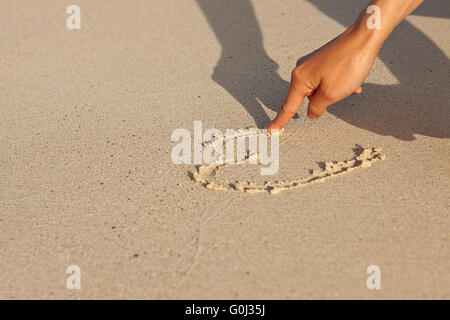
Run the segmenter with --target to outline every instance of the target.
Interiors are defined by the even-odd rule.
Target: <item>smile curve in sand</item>
[[[219,163],[212,163],[208,165],[199,166],[195,172],[193,172],[191,178],[196,182],[201,184],[207,188],[213,190],[221,190],[219,191],[232,190],[250,194],[256,194],[269,192],[271,194],[276,194],[286,190],[302,188],[317,183],[324,182],[331,178],[340,176],[351,172],[357,169],[370,167],[373,163],[379,160],[384,160],[386,157],[381,148],[365,147],[360,154],[349,160],[333,162],[326,162],[323,169],[314,170],[310,176],[294,180],[272,181],[267,181],[263,183],[256,183],[249,181],[235,181],[233,182],[217,178],[217,172],[225,166],[231,164]],[[248,155],[245,160],[248,160]]]

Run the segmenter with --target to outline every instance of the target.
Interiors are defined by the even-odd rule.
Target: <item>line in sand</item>
[[[294,180],[268,181],[261,183],[257,183],[250,181],[228,181],[217,178],[217,172],[225,166],[234,164],[220,163],[214,162],[209,165],[205,165],[199,166],[195,172],[191,173],[191,178],[195,181],[212,190],[233,190],[249,194],[256,194],[269,192],[271,194],[276,194],[287,190],[305,187],[315,183],[323,182],[331,178],[343,175],[351,172],[357,169],[370,167],[375,162],[379,160],[384,160],[386,157],[381,148],[365,147],[360,154],[349,160],[330,162],[326,162],[324,168],[314,170],[310,176]],[[250,128],[238,129],[235,135],[228,137],[223,133],[223,140],[215,140],[216,142],[220,141],[225,144],[227,140],[247,136],[258,133],[258,129]],[[245,159],[247,163],[252,155],[246,154]],[[214,140],[206,144],[214,143]]]

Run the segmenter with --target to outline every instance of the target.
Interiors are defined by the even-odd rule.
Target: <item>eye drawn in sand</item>
[[[379,160],[385,160],[386,156],[380,148],[366,147],[352,159],[332,162],[326,162],[324,168],[313,170],[311,176],[293,180],[281,180],[267,181],[263,183],[257,183],[250,181],[228,181],[217,177],[217,172],[223,167],[236,164],[221,163],[215,162],[208,165],[199,166],[195,172],[191,173],[191,178],[196,182],[201,184],[208,189],[221,191],[232,190],[250,194],[268,193],[272,194],[276,194],[286,190],[302,188],[316,183],[320,183],[326,181],[331,178],[340,176],[351,172],[358,169],[371,167],[373,163]],[[223,139],[215,140],[205,143],[204,146],[216,143],[226,143],[227,139],[243,138],[258,132],[256,128],[237,129],[235,134],[230,137],[223,134]],[[247,163],[254,157],[258,158],[257,154],[247,154],[243,160]]]

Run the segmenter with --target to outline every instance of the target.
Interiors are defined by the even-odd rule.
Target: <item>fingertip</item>
[[[266,129],[267,131],[267,133],[271,133],[273,129],[274,130],[281,130],[282,128],[282,127],[273,122],[269,124]]]

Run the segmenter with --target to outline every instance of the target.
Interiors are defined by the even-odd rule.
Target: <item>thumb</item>
[[[320,88],[317,92],[312,95],[308,97],[309,101],[307,112],[307,114],[308,118],[313,119],[317,119],[323,115],[325,113],[328,106],[331,105],[331,102],[323,96],[322,91],[321,93]]]

